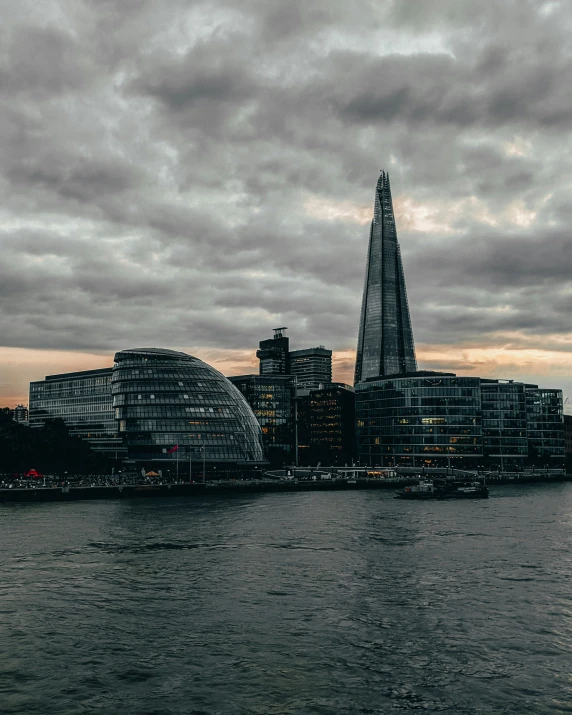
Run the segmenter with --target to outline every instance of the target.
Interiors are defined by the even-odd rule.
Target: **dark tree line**
[[[9,474],[21,474],[32,469],[44,474],[73,474],[106,473],[110,472],[110,464],[108,460],[94,452],[87,443],[71,434],[62,419],[49,420],[43,428],[32,428],[12,421],[9,408],[0,408],[0,473]]]

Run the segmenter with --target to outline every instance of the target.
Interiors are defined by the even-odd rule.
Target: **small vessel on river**
[[[464,482],[449,480],[435,480],[421,479],[418,484],[409,486],[395,492],[395,498],[417,500],[440,499],[488,498],[489,492],[485,484],[475,480]]]

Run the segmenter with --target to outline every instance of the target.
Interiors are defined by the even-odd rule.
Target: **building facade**
[[[293,376],[285,375],[243,375],[228,378],[245,398],[249,405],[260,426],[266,456],[271,466],[281,466],[285,464],[292,464],[295,458],[295,402],[296,380]]]
[[[351,466],[355,458],[355,394],[353,388],[341,383],[334,383],[315,390],[311,390],[309,394],[309,416],[310,424],[308,457],[306,461],[300,460],[300,464],[331,466]],[[299,427],[299,435],[304,432]]]
[[[555,389],[543,389],[536,386],[527,386],[526,393],[526,402],[528,449],[528,457],[531,465],[541,467],[561,466],[565,459],[565,440],[562,391]]]
[[[20,404],[11,410],[12,419],[17,423],[27,425],[29,421],[29,411],[27,406]]]
[[[283,334],[288,329],[285,327],[274,329],[274,336],[273,338],[260,341],[258,350],[256,355],[259,360],[259,369],[260,375],[286,375],[290,374],[289,345],[289,338]]]
[[[180,473],[191,474],[193,460],[206,463],[211,475],[215,469],[229,468],[235,465],[255,465],[265,463],[260,427],[245,399],[232,383],[218,371],[195,357],[171,350],[152,348],[143,348],[116,352],[111,386],[114,414],[130,460],[138,468],[166,470],[173,475],[177,469]]]
[[[124,454],[122,441],[114,414],[111,390],[112,368],[99,369],[48,376],[42,381],[30,382],[29,419],[29,427],[43,427],[48,420],[62,419],[71,433],[87,441],[94,450],[111,458],[121,458]]]
[[[357,451],[360,464],[385,466],[444,467],[517,471],[536,466],[561,469],[564,462],[564,431],[561,390],[541,390],[536,386],[510,381],[483,379],[476,377],[459,377],[451,373],[434,373],[418,371],[410,374],[369,380],[356,385]]]
[[[332,384],[332,351],[327,349],[323,346],[293,351],[289,352],[290,374],[296,376],[298,387],[302,389],[317,389],[322,385]]]
[[[566,469],[567,473],[572,473],[572,415],[564,415],[564,428],[565,450],[565,459]]]
[[[362,303],[356,358],[355,383],[380,376],[411,372],[417,369],[413,337],[406,291],[400,248],[397,237],[388,173],[381,172],[375,191],[374,213],[370,231],[369,245]]]
[[[297,384],[300,389],[317,389],[320,385],[332,383],[332,351],[327,349],[323,346],[291,351],[289,347],[289,338],[285,335],[286,327],[275,328],[273,338],[260,341],[256,355],[259,360],[259,375],[293,375],[297,377]]]
[[[491,465],[501,471],[519,471],[524,468],[528,455],[526,388],[525,384],[509,380],[480,379],[480,390],[483,436],[483,453]]]
[[[356,385],[357,447],[359,463],[367,465],[392,466],[460,466],[461,462],[466,466],[477,467],[483,458],[482,421],[480,410],[479,378],[459,378],[452,373],[438,373],[420,372],[402,376],[374,379]]]

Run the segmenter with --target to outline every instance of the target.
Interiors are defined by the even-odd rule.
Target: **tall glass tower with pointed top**
[[[369,378],[417,371],[417,366],[401,256],[397,236],[388,174],[382,170],[375,191],[374,214],[371,226],[357,349],[355,375],[356,384]]]

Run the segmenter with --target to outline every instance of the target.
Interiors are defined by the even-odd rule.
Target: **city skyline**
[[[169,347],[189,352],[231,375],[256,371],[255,345],[276,325],[288,325],[296,348],[323,344],[334,350],[334,380],[352,383],[372,186],[381,165],[391,172],[396,220],[405,267],[419,368],[452,370],[459,374],[512,378],[557,387],[572,395],[568,213],[570,158],[565,148],[572,105],[564,86],[571,63],[566,51],[570,20],[562,3],[455,3],[436,2],[430,10],[410,1],[369,6],[327,2],[307,8],[302,4],[213,2],[199,7],[176,1],[137,7],[64,2],[42,9],[25,1],[10,3],[3,29],[6,51],[2,90],[3,202],[0,345],[0,403],[10,405],[27,400],[27,384],[48,374],[110,366],[115,351],[135,345]]]

